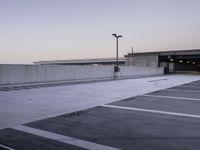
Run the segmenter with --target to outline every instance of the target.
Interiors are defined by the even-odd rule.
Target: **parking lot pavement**
[[[180,113],[190,113],[200,115],[200,99],[198,100],[185,99],[181,99],[165,97],[155,97],[150,95],[150,93],[147,95],[139,96],[129,99],[116,102],[109,104],[110,105],[118,106],[131,107],[137,108],[148,109],[154,110],[171,112]]]
[[[200,99],[200,92],[193,91],[189,90],[179,90],[173,89],[175,90],[165,89],[167,90],[162,90],[153,92],[147,95],[165,96],[166,97],[176,97],[180,98],[184,97],[182,98],[196,99]]]
[[[32,150],[71,149],[112,150],[117,150],[121,149],[130,150],[153,150],[158,149],[167,150],[171,149],[180,150],[184,149],[191,150],[198,149],[200,146],[200,95],[198,91],[200,87],[200,80],[184,84],[180,84],[177,86],[166,86],[166,88],[151,93],[139,92],[135,96],[118,101],[107,101],[107,104],[103,103],[99,106],[79,111],[75,111],[71,113],[66,112],[56,116],[27,123],[0,130],[0,149],[4,150],[23,150],[28,149]],[[152,83],[157,87],[166,82],[171,81],[166,78],[156,79],[152,78],[142,82]],[[3,101],[4,104],[7,101]]]
[[[0,131],[0,149],[2,150],[3,148],[6,150],[10,150],[14,149],[18,150],[56,150],[54,149],[63,150],[69,149],[72,150],[84,150],[84,148],[79,147],[67,144],[66,144],[49,139],[39,136],[27,133],[12,129],[8,128],[9,129],[4,129]]]
[[[200,82],[190,82],[192,83],[183,84],[183,86],[188,86],[195,87],[199,87],[200,83]]]
[[[180,86],[176,86],[168,89],[175,89],[180,90],[184,91],[182,90],[195,91],[193,92],[197,91],[195,92],[200,92],[200,84],[199,86],[197,85],[198,86],[187,85],[184,85]]]
[[[172,149],[177,150],[181,150],[185,149],[190,150],[198,149],[200,146],[200,95],[195,89],[200,87],[200,81],[190,83],[181,85],[133,97],[84,110],[65,114],[50,118],[32,122],[16,127],[0,130],[0,143],[14,149],[27,149],[27,147],[31,145],[31,149],[42,149],[38,146],[43,145],[42,150],[51,149],[55,148],[58,149],[93,149],[115,150],[119,149],[132,150],[153,150],[158,149],[167,150]],[[190,84],[195,85],[195,88],[188,89]]]
[[[132,111],[124,109],[119,109],[103,107],[97,107],[89,110],[80,112],[79,116],[72,116],[69,118],[65,116],[61,116],[27,124],[27,126],[44,130],[55,133],[73,137],[109,146],[114,147],[121,149],[131,149],[129,150],[138,149],[144,150],[167,149],[194,149],[200,146],[200,132],[199,119],[180,117],[170,115],[156,114],[145,112]]]

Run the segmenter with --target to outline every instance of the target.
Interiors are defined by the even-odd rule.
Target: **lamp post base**
[[[121,76],[120,71],[120,69],[118,65],[114,66],[114,78],[117,78]]]

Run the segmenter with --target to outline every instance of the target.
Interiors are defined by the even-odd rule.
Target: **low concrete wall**
[[[82,66],[74,66],[70,65],[66,66],[62,65],[58,66],[59,65],[6,65],[2,64],[1,66],[0,64],[0,85],[16,84],[31,83],[43,82],[62,81],[68,81],[86,79],[94,79],[109,78],[113,78],[114,76],[114,66]],[[134,67],[120,66],[121,73],[121,77],[125,77],[143,75],[150,75],[163,74],[163,68],[158,68],[138,67]]]
[[[157,68],[153,67],[142,67],[126,66],[122,66],[124,67],[120,67],[121,75],[123,77],[128,77],[144,75],[160,75],[164,74],[164,69],[161,67]]]

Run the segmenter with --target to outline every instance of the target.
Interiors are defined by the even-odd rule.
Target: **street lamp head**
[[[117,37],[117,34],[115,33],[111,34],[115,37]]]
[[[115,33],[112,34],[112,35],[117,38],[123,37],[121,36],[123,35],[118,35]]]

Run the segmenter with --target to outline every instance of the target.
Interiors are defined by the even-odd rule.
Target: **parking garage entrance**
[[[191,55],[179,55],[175,54],[177,55],[160,55],[159,58],[159,66],[161,66],[165,67],[165,73],[178,72],[195,72],[193,71],[198,72],[200,71],[200,56],[199,54]]]
[[[125,55],[125,63],[127,66],[146,67],[164,67],[165,69],[165,73],[182,72],[187,72],[191,73],[195,72],[196,73],[200,72],[200,49],[194,49],[190,50],[183,50],[163,51],[154,51],[150,52],[132,53],[128,53],[128,55]]]

